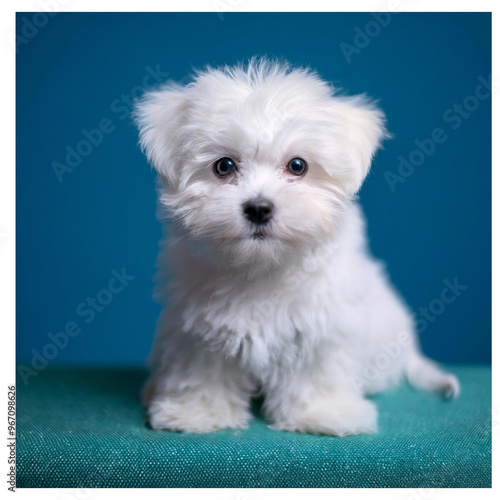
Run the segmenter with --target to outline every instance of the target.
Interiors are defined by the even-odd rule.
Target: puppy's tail
[[[458,379],[453,375],[445,372],[440,369],[437,364],[427,358],[419,351],[415,350],[408,357],[405,369],[408,382],[416,389],[423,391],[435,392],[441,394],[444,398],[451,399],[457,397],[460,391],[460,385]]]

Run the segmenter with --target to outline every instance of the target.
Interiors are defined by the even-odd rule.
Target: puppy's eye
[[[307,172],[308,166],[306,161],[300,158],[295,158],[291,160],[290,161],[287,166],[287,170],[291,173],[297,176],[302,176]]]
[[[220,177],[226,176],[237,171],[237,167],[235,162],[231,158],[225,157],[216,161],[213,168],[216,175]]]

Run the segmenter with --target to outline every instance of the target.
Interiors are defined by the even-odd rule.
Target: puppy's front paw
[[[332,435],[341,437],[351,435],[376,433],[377,429],[377,409],[372,402],[358,398],[344,399],[339,398],[332,400],[325,400],[314,402],[298,413],[293,412],[294,416],[291,420],[281,421],[277,420],[272,427],[277,429],[307,433]]]
[[[209,395],[203,395],[186,393],[172,396],[157,396],[151,400],[148,410],[149,421],[152,428],[158,430],[163,429],[183,432],[206,433],[228,428],[239,429],[246,428],[251,417],[247,409],[230,401],[214,398],[210,399]]]

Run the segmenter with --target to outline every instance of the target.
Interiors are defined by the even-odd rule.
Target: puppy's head
[[[207,70],[198,74],[188,86],[170,84],[147,94],[136,106],[136,119],[140,133],[140,142],[150,162],[159,173],[161,186],[160,201],[187,237],[201,241],[228,264],[234,265],[279,263],[286,255],[317,244],[334,233],[343,206],[359,189],[369,169],[372,157],[386,134],[383,113],[362,96],[352,97],[339,96],[313,72],[263,60],[252,60],[248,65]]]

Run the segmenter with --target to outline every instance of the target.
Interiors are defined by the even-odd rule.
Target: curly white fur
[[[364,96],[343,97],[311,71],[264,59],[253,59],[246,65],[200,71],[190,84],[183,87],[170,83],[146,95],[135,108],[141,146],[159,175],[160,218],[170,218],[167,241],[159,258],[160,272],[170,266],[172,275],[158,284],[166,307],[159,321],[157,334],[150,361],[151,375],[142,393],[153,428],[196,432],[245,427],[250,419],[249,401],[259,389],[265,397],[264,412],[275,428],[340,436],[377,431],[377,409],[365,396],[388,388],[406,376],[414,386],[452,397],[459,393],[458,382],[420,354],[411,313],[389,283],[381,264],[372,259],[367,248],[363,215],[354,198],[368,172],[372,157],[387,135],[384,114]],[[274,207],[271,220],[257,238],[256,226],[245,217],[242,207],[256,197],[270,201]],[[221,157],[232,157],[239,170],[223,179],[214,174],[213,165]],[[300,156],[309,167],[305,176],[295,176],[286,169],[289,161]]]

